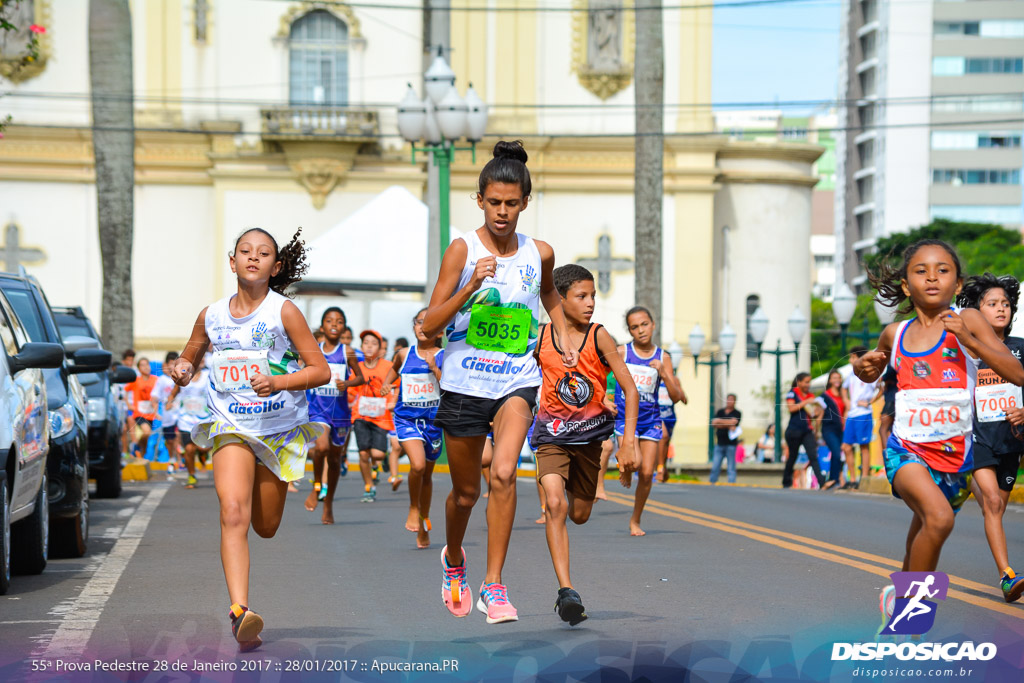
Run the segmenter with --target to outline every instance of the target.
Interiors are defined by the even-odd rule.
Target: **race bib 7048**
[[[214,385],[218,392],[230,392],[250,388],[252,379],[258,374],[270,375],[270,371],[267,351],[226,350],[215,352],[212,356],[211,362]]]
[[[517,354],[522,354],[527,350],[532,319],[532,314],[529,309],[521,308],[490,306],[476,304],[472,306],[466,342],[477,349]]]
[[[440,397],[439,383],[433,373],[409,373],[401,375],[402,383],[402,401],[406,404],[420,406],[427,406],[438,405]]]
[[[971,431],[972,421],[971,394],[966,388],[900,390],[896,396],[895,408],[896,412],[894,428],[896,435],[905,440],[917,443],[929,443],[941,441],[964,435]]]

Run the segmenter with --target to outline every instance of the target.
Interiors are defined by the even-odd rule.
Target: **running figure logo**
[[[944,572],[895,572],[890,575],[893,581],[893,587],[886,588],[887,592],[891,590],[894,600],[890,611],[888,600],[884,600],[883,608],[888,619],[882,630],[882,635],[922,635],[934,626],[937,604],[933,600],[945,600],[949,586],[949,578]]]
[[[565,404],[579,408],[589,403],[594,394],[593,386],[589,380],[581,374],[574,372],[566,372],[564,376],[559,380],[556,386],[556,391],[561,401]]]

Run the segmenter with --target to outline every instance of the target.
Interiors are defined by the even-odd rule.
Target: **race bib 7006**
[[[975,387],[975,404],[979,422],[994,422],[1006,420],[1006,411],[1022,407],[1022,387],[1007,383],[1000,383]]]

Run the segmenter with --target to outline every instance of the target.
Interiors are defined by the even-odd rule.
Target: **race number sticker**
[[[182,407],[185,413],[196,416],[205,414],[207,410],[207,402],[205,397],[199,396],[188,396],[183,399],[182,403]]]
[[[647,365],[640,365],[627,363],[626,367],[632,377],[638,391],[641,395],[648,397],[644,400],[649,400],[657,393],[659,385],[659,375],[657,370]]]
[[[331,372],[331,379],[327,384],[317,387],[312,392],[318,396],[331,397],[338,397],[341,393],[336,384],[337,381],[345,381],[347,378],[347,365],[336,363],[327,363]]]
[[[971,431],[972,417],[971,395],[967,389],[947,388],[949,389],[923,389],[899,391],[896,396],[895,408],[896,412],[894,428],[897,436],[905,440],[917,443],[929,443],[942,441],[964,435]]]
[[[417,373],[415,374],[402,374],[402,401],[406,404],[424,407],[438,405],[440,398],[439,382],[433,373]]]
[[[141,400],[138,402],[137,411],[138,413],[143,415],[155,413],[155,405],[153,401],[149,400]]]
[[[975,391],[975,404],[979,422],[994,422],[1006,420],[1006,411],[1019,408],[1024,404],[1021,387],[1007,383],[1000,383],[983,386],[978,386]]]
[[[476,304],[472,306],[466,343],[478,349],[516,354],[524,354],[527,349],[532,318],[530,309],[521,308],[499,307]]]
[[[386,411],[386,397],[364,396],[359,397],[358,406],[358,412],[361,417],[379,417],[384,415]]]
[[[251,388],[251,380],[258,374],[270,375],[267,351],[225,350],[213,353],[211,362],[215,389],[219,392],[232,392]]]

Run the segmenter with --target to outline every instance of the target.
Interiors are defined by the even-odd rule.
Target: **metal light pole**
[[[688,338],[689,347],[694,360],[694,370],[696,375],[699,365],[708,366],[710,371],[709,388],[708,456],[709,462],[713,460],[715,429],[712,425],[715,414],[715,367],[725,365],[728,373],[729,359],[735,346],[737,335],[727,322],[721,330],[719,336],[719,346],[721,353],[725,353],[725,360],[715,360],[715,352],[710,350],[708,360],[700,361],[699,357],[705,342],[705,335],[699,324],[695,325]]]
[[[867,316],[863,320],[863,332],[849,332],[849,326],[857,307],[857,297],[846,283],[841,283],[834,296],[832,306],[834,315],[840,327],[841,343],[841,355],[845,357],[847,353],[847,337],[852,337],[862,342],[865,346],[869,346],[876,335],[870,331]]]
[[[807,332],[809,322],[797,306],[787,321],[789,329],[794,345],[793,349],[785,350],[781,349],[781,340],[777,340],[776,350],[762,350],[762,344],[767,334],[769,321],[762,308],[758,308],[753,315],[749,323],[750,333],[758,348],[758,359],[759,363],[762,354],[774,355],[775,361],[775,457],[781,458],[782,448],[781,405],[782,401],[781,390],[781,360],[784,355],[791,355],[798,356],[800,342]]]
[[[405,96],[398,106],[398,126],[401,137],[412,145],[412,163],[416,163],[416,152],[431,154],[438,169],[440,252],[442,256],[450,241],[450,171],[456,151],[471,151],[475,162],[475,143],[481,140],[486,130],[488,114],[486,105],[470,85],[463,99],[454,86],[455,76],[440,50],[425,74],[425,89],[428,95],[421,100],[410,83]],[[467,148],[457,146],[456,141],[464,136],[470,144]],[[427,144],[418,145],[421,140]]]

